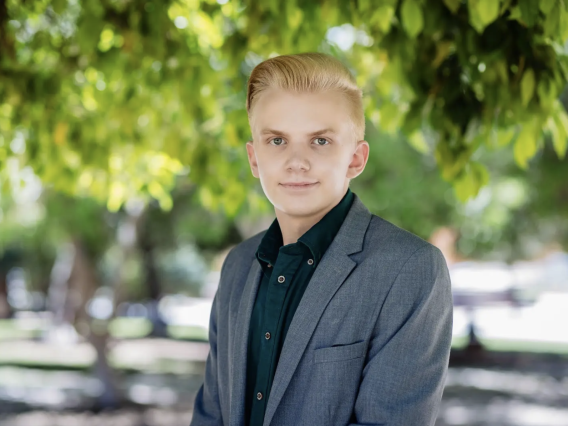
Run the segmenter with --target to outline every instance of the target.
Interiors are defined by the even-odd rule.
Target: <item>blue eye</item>
[[[320,146],[324,146],[328,144],[329,144],[329,140],[328,142],[327,139],[323,138],[316,138],[316,144]],[[322,140],[326,142],[327,143],[321,144],[317,142]]]
[[[273,138],[270,142],[274,145],[279,146],[283,144],[284,142],[282,138]],[[278,140],[281,142],[277,143],[273,143],[271,142],[275,141]]]

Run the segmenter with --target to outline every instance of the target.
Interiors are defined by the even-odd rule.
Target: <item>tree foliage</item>
[[[244,204],[253,209],[263,204],[263,197],[249,170],[243,144],[251,138],[244,106],[246,81],[253,66],[274,55],[307,51],[322,51],[339,56],[353,71],[365,94],[366,117],[385,131],[402,131],[417,150],[434,157],[444,179],[451,182],[462,200],[477,194],[488,181],[487,167],[476,157],[480,149],[495,150],[510,146],[517,165],[524,169],[549,138],[559,158],[565,156],[568,131],[568,117],[557,99],[567,80],[568,1],[560,0],[379,0],[264,1],[162,0],[0,0],[0,182],[5,190],[22,184],[13,178],[14,171],[31,170],[46,184],[76,195],[88,194],[107,201],[107,206],[115,211],[130,197],[154,197],[165,210],[172,206],[171,191],[177,179],[187,179],[198,188],[201,202],[211,210],[221,206],[228,215],[235,215]]]

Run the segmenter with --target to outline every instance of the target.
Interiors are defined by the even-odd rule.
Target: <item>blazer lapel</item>
[[[244,426],[244,413],[246,382],[246,372],[249,328],[252,311],[260,281],[261,273],[262,270],[256,258],[254,258],[242,293],[235,326],[231,351],[232,357],[232,378],[230,394],[230,426]]]
[[[351,208],[334,240],[324,255],[309,283],[294,315],[284,342],[280,358],[277,367],[266,410],[263,426],[269,425],[289,383],[295,371],[324,310],[328,303],[356,265],[349,255],[362,251],[364,237],[372,215],[356,195]],[[243,347],[234,354],[244,353]],[[247,312],[250,318],[250,306]],[[245,329],[245,324],[239,326]],[[246,330],[248,336],[248,324]]]

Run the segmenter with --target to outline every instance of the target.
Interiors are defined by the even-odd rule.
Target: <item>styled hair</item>
[[[362,91],[357,85],[355,79],[346,66],[339,60],[331,55],[313,52],[308,52],[299,54],[283,55],[271,58],[260,63],[252,70],[247,86],[246,108],[249,121],[252,129],[252,110],[259,95],[269,88],[274,88],[297,93],[319,93],[329,91],[335,91],[344,95],[350,106],[351,112],[350,116],[353,133],[357,141],[364,139],[365,129],[365,120],[362,99]]]

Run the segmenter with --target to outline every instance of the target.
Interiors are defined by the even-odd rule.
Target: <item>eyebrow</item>
[[[337,133],[334,129],[330,128],[325,128],[327,129],[323,129],[308,133],[308,136],[314,136],[324,134],[326,133],[331,134],[335,134]],[[270,129],[262,129],[260,133],[261,135],[272,134],[280,134],[285,136],[289,136],[286,132],[278,130]]]

